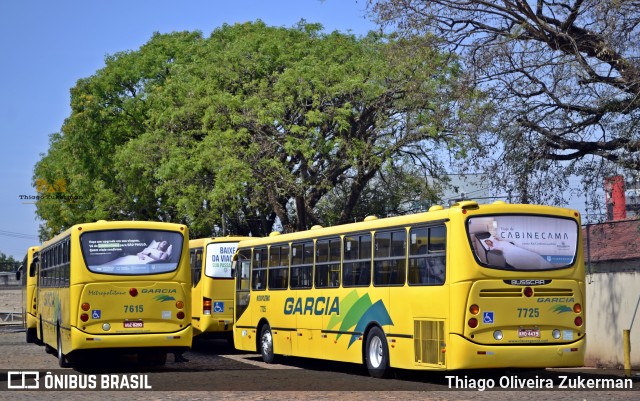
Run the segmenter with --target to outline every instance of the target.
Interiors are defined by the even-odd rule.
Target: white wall
[[[624,359],[623,350],[623,330],[629,330],[640,295],[640,272],[620,272],[618,273],[595,273],[587,276],[586,324],[587,346],[585,360],[585,366],[623,368]],[[636,314],[630,334],[631,350],[631,364],[633,368],[640,368],[640,307]]]

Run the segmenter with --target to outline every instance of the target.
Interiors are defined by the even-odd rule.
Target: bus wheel
[[[260,342],[260,349],[263,361],[269,364],[274,363],[278,360],[274,353],[273,344],[273,339],[272,332],[269,325],[265,324],[261,329]]]
[[[40,339],[41,343],[45,346],[45,352],[49,354],[55,354],[55,349],[45,342],[44,335],[43,325],[42,321],[42,317],[40,317]]]
[[[26,342],[29,343],[36,343],[37,339],[37,329],[35,328],[28,328],[26,331]]]
[[[143,350],[138,353],[138,359],[139,363],[149,366],[163,366],[166,364],[167,356],[167,352],[162,350]]]
[[[62,349],[62,341],[60,333],[60,329],[58,327],[57,334],[57,354],[59,366],[62,368],[65,368],[70,367],[70,363],[67,360],[66,356],[63,354]]]
[[[365,364],[371,377],[380,378],[388,377],[389,371],[389,353],[386,338],[382,330],[378,327],[373,327],[368,334],[366,342],[365,357]]]
[[[233,331],[227,333],[226,336],[226,341],[228,346],[233,349],[235,348],[234,341]]]

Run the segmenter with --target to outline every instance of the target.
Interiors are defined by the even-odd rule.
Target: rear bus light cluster
[[[179,310],[176,315],[177,318],[181,320],[185,318],[185,313],[182,309],[184,308],[184,302],[182,301],[176,301],[176,308],[179,309]]]
[[[90,310],[90,304],[88,303],[83,303],[81,306],[81,308],[83,312],[80,316],[80,320],[83,322],[87,322],[89,320],[89,316],[87,312]]]
[[[480,309],[478,305],[474,304],[468,309],[470,313],[475,316],[479,313]],[[478,321],[476,317],[473,317],[468,320],[468,324],[470,328],[476,328],[478,325]]]
[[[210,298],[204,297],[203,298],[203,315],[211,315],[212,311],[212,301]]]

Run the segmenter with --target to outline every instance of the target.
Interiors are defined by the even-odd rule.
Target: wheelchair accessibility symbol
[[[92,319],[100,319],[101,317],[101,310],[92,310]]]
[[[214,302],[214,306],[213,311],[217,313],[224,312],[224,302]]]
[[[493,324],[494,322],[494,312],[483,312],[483,323],[486,324]]]

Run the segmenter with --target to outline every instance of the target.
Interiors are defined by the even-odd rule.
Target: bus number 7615
[[[138,313],[143,312],[143,305],[124,305],[124,313]]]

